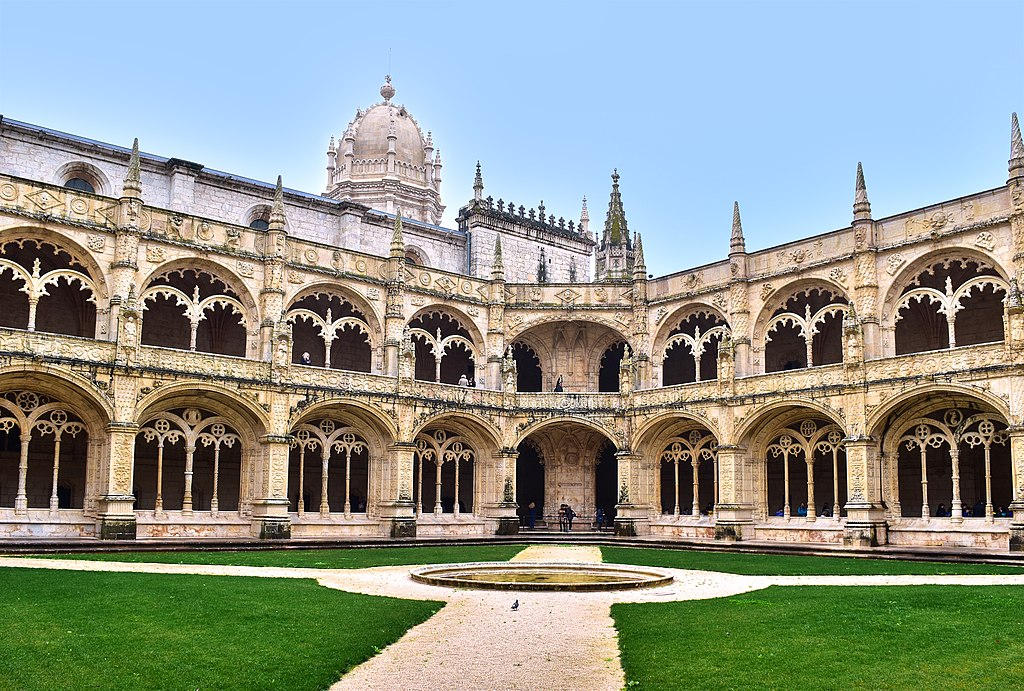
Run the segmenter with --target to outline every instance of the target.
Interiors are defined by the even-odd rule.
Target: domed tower
[[[359,108],[337,143],[332,139],[327,151],[327,196],[338,199],[347,199],[393,214],[400,208],[404,216],[436,225],[440,224],[444,207],[441,201],[441,152],[435,149],[429,131],[425,137],[416,121],[404,106],[393,102],[395,91],[388,74],[379,92],[383,100],[365,110]]]

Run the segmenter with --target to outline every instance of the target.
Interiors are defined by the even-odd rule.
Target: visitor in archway
[[[605,516],[603,507],[597,507],[596,512],[595,519],[596,529],[601,530],[604,524]]]
[[[946,508],[944,503],[940,503],[936,510],[935,517],[948,517],[949,513]]]
[[[469,380],[466,374],[464,373],[459,377],[458,385],[462,387],[469,387]]]
[[[832,511],[830,505],[826,502],[824,502],[821,511],[818,516],[825,517],[832,517]]]
[[[808,511],[806,503],[801,503],[797,509],[797,517],[806,517]]]
[[[536,506],[535,502],[531,501],[528,505],[528,527],[532,530],[535,526],[536,510]]]
[[[981,517],[985,516],[985,505],[982,499],[979,497],[973,507],[973,516],[977,517]]]
[[[563,380],[562,376],[558,376],[556,383],[553,390],[555,392],[563,392]]]
[[[301,361],[303,365],[311,365],[311,357],[308,351],[301,354]]]
[[[572,524],[576,514],[570,505],[566,505],[565,513],[566,521],[567,532],[571,532],[572,528]]]
[[[567,505],[563,503],[560,506],[558,511],[559,527],[560,532],[566,532],[566,511]]]

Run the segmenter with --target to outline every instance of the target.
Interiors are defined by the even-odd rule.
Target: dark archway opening
[[[517,342],[512,345],[512,354],[517,366],[517,392],[542,392],[542,373],[539,358],[534,350],[527,344],[521,342]]]
[[[604,352],[601,358],[598,380],[598,392],[619,392],[619,386],[620,366],[624,356],[625,348],[625,343],[619,342],[607,348]]]
[[[527,525],[530,514],[529,504],[535,504],[533,514],[537,521],[542,521],[544,514],[545,471],[540,452],[536,445],[528,441],[523,441],[518,448],[518,456],[516,468],[516,500],[519,516],[523,525]]]
[[[605,525],[611,525],[614,520],[616,513],[615,507],[619,499],[616,448],[612,443],[606,441],[598,454],[595,475],[595,508],[603,510]]]

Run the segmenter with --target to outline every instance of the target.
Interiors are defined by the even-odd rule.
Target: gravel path
[[[600,548],[596,546],[578,545],[535,545],[527,547],[515,555],[510,561],[517,562],[576,563],[601,563],[603,559]]]

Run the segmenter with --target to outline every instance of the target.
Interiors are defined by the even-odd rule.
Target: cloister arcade
[[[798,369],[841,362],[843,358],[842,339],[842,319],[848,308],[848,299],[836,290],[815,285],[801,289],[785,291],[786,298],[776,301],[781,303],[771,314],[764,326],[764,372]]]
[[[424,381],[457,385],[463,376],[472,383],[476,381],[476,364],[478,348],[469,330],[458,317],[447,311],[424,311],[409,321],[407,329],[415,347],[415,378]]]
[[[620,364],[626,351],[626,339],[621,333],[603,324],[583,321],[554,321],[531,327],[518,334],[511,343],[511,353],[517,368],[517,390],[525,392],[553,391],[560,380],[563,392],[618,392]]]

